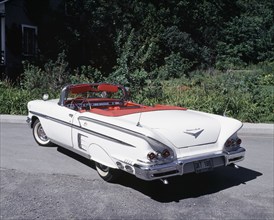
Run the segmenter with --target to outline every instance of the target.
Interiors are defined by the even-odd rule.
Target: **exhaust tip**
[[[237,165],[233,163],[228,166],[230,166],[234,168],[239,169],[238,165]]]
[[[168,180],[166,179],[160,179],[163,183],[164,184],[166,185],[169,184]]]

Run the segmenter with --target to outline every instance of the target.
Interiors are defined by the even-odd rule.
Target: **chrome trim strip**
[[[30,111],[30,113],[32,113],[34,115],[50,120],[67,126],[70,127],[72,127],[72,124],[61,120],[56,118],[54,118],[50,116],[46,115],[36,112]]]
[[[59,146],[75,153],[79,155],[88,159],[91,159],[91,156],[88,154],[72,147],[70,146],[65,145],[59,142],[52,140],[50,141],[52,142]]]
[[[82,145],[82,137],[88,138],[89,137],[80,133],[79,134],[78,132],[77,137],[78,148],[85,151],[87,150],[83,148]]]
[[[136,148],[136,147],[128,143],[124,142],[120,140],[106,135],[93,131],[87,129],[79,126],[73,125],[72,126],[72,127],[83,132],[90,133],[88,134],[94,135],[101,138],[111,141],[124,145],[131,147]]]
[[[87,129],[80,126],[75,125],[71,123],[66,122],[52,117],[39,113],[31,111],[29,112],[32,113],[32,114],[38,116],[64,125],[90,134],[104,139],[118,143],[124,145],[131,147],[137,148],[136,147],[130,144],[120,140],[103,134],[93,131]]]
[[[94,123],[120,131],[140,138],[143,139],[144,139],[156,152],[158,148],[160,152],[162,150],[161,146],[164,146],[169,149],[175,154],[175,151],[161,142],[151,137],[147,136],[144,134],[135,131],[129,130],[131,129],[124,128],[120,126],[111,124],[107,122],[105,122],[95,119],[89,118],[85,116],[80,116],[79,115],[78,120],[84,120],[89,121],[92,123]],[[158,144],[156,145],[151,142],[153,141],[160,144]]]
[[[89,118],[85,116],[79,116],[78,118],[78,122],[80,120],[85,120],[90,121],[90,122],[99,124],[103,126],[109,127],[113,129],[118,130],[125,133],[144,139],[149,144],[153,147],[157,147],[156,148],[159,146],[153,146],[153,145],[150,140],[150,139],[163,145],[166,145],[161,142],[151,137],[149,137],[141,133],[130,130],[125,128],[95,119]],[[43,114],[31,111],[30,112],[30,113],[56,122],[80,130],[94,135],[106,139],[132,147],[136,148],[136,147],[132,145],[117,139],[102,134],[97,132],[86,129],[80,126],[77,126],[73,124],[54,118]],[[167,146],[165,146],[168,148],[171,148]]]
[[[133,131],[126,128],[124,128],[120,126],[114,125],[107,122],[105,122],[95,119],[89,118],[85,116],[81,116],[77,118],[79,119],[77,120],[85,120],[89,121],[93,123],[99,124],[103,126],[113,128],[113,129],[121,131],[125,133],[130,134],[135,136],[144,138],[148,136],[145,136],[144,134]]]

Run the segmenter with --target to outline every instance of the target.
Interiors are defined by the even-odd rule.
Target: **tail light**
[[[230,151],[231,150],[240,146],[242,142],[242,140],[236,136],[232,137],[231,137],[226,141],[224,147],[225,145],[226,150]]]
[[[172,150],[172,148],[161,142],[153,138],[149,137],[147,137],[146,140],[150,146],[152,151],[150,151],[147,155],[147,159],[152,162],[159,164],[169,162],[173,160],[174,160],[175,155],[175,151]]]
[[[232,143],[231,139],[228,139],[225,144],[225,147],[231,147]]]
[[[161,156],[164,158],[166,158],[170,156],[170,152],[166,149],[162,152]]]
[[[149,152],[147,156],[150,161],[151,161],[155,159],[157,157],[155,153],[151,152],[150,153]]]
[[[242,141],[240,138],[236,141],[237,145],[239,145],[243,142]]]
[[[169,150],[168,149],[165,149],[161,152],[156,152],[158,153],[154,152],[156,153],[152,152],[148,153],[147,158],[151,161],[155,160],[169,158],[167,157],[171,156],[171,154]]]

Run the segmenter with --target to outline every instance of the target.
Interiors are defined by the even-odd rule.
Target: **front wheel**
[[[40,121],[38,119],[34,122],[33,127],[33,136],[35,140],[39,145],[44,146],[48,146],[52,144],[48,138],[45,132],[44,131]]]
[[[97,172],[101,178],[108,182],[112,182],[116,180],[119,175],[118,170],[116,170],[107,166],[104,165],[96,162],[95,164]]]

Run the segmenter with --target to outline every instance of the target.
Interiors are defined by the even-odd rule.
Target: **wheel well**
[[[36,120],[39,120],[37,116],[32,116],[31,121],[31,128],[33,128],[33,125]]]

